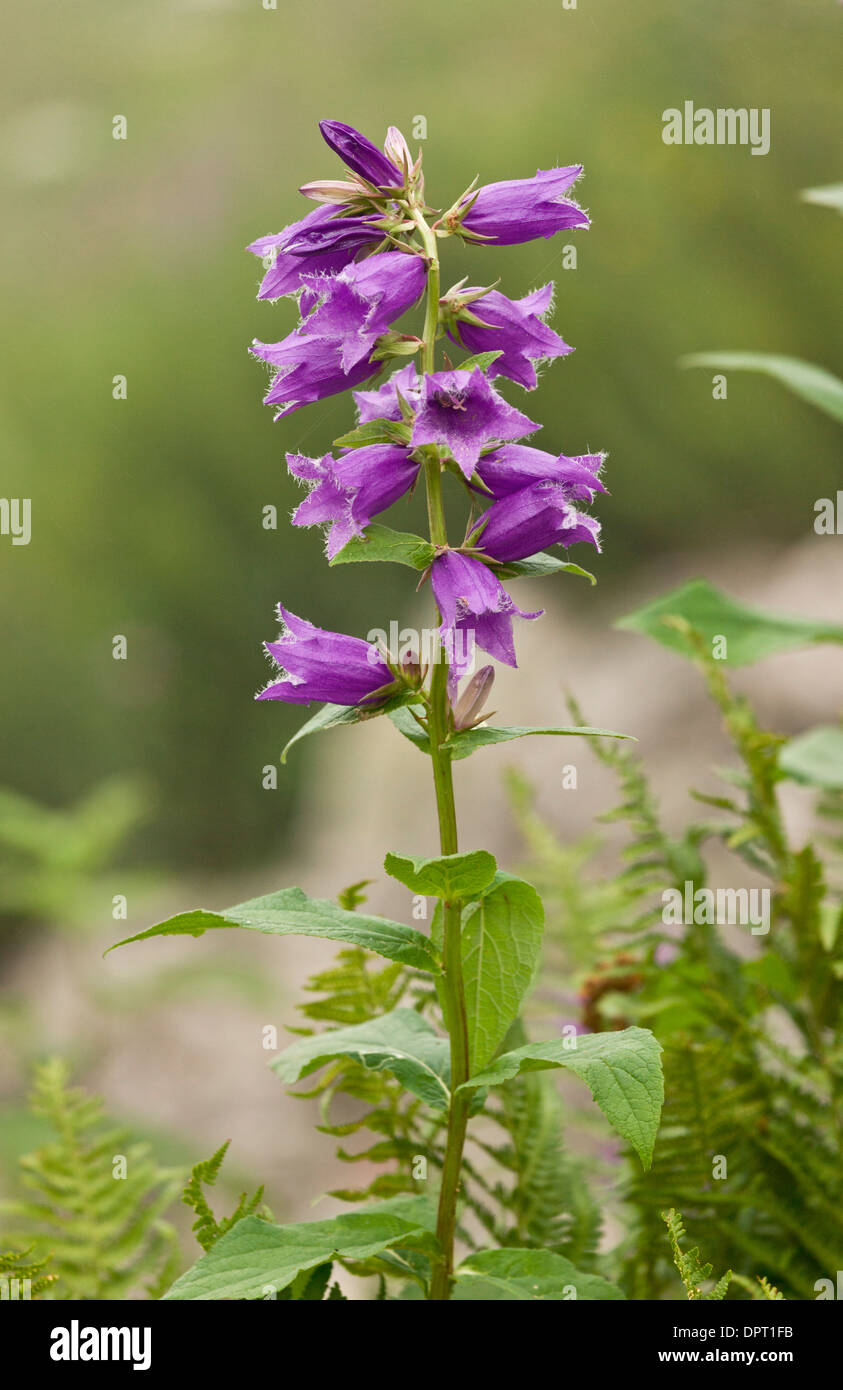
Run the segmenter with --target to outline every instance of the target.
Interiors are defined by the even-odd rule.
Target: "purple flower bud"
[[[420,380],[415,364],[411,362],[397,371],[380,387],[374,390],[354,391],[353,396],[358,409],[359,422],[364,423],[378,419],[401,420],[402,414],[398,397],[398,392],[412,408],[417,405],[420,392]]]
[[[279,700],[294,704],[305,704],[316,701],[352,706],[370,701],[373,693],[395,682],[392,672],[374,647],[361,639],[320,629],[279,606],[278,613],[285,626],[278,641],[265,643],[265,649],[282,671],[282,678],[272,682],[254,697],[259,700]]]
[[[499,182],[483,186],[466,200],[471,204],[460,223],[468,231],[489,239],[489,244],[507,245],[524,243],[541,237],[548,238],[560,230],[590,226],[588,217],[576,204],[561,197],[582,174],[582,165],[538,171],[535,178]],[[454,226],[460,221],[458,212],[449,219]]]
[[[471,315],[490,327],[480,326],[472,321],[460,320],[455,331],[448,330],[450,337],[476,353],[498,350],[502,353],[489,368],[489,377],[505,376],[531,391],[537,384],[535,361],[560,357],[574,351],[541,318],[551,307],[554,284],[550,284],[515,302],[494,289],[471,303]]]
[[[442,621],[440,635],[451,662],[451,682],[460,678],[471,667],[472,655],[471,646],[475,643],[498,661],[514,667],[516,663],[512,630],[512,616],[534,619],[541,615],[541,611],[526,613],[517,608],[510,596],[490,569],[480,561],[455,551],[447,550],[436,556],[431,568],[431,581]],[[471,640],[469,646],[458,651],[454,635],[458,633],[466,634]]]
[[[568,546],[579,541],[589,541],[599,549],[599,524],[594,518],[578,512],[569,504],[564,483],[538,482],[492,504],[482,516],[470,534],[469,539],[492,558],[507,564],[529,557],[554,544]]]
[[[320,130],[324,140],[349,168],[377,187],[403,187],[403,173],[370,141],[353,127],[341,122],[324,120],[320,124]]]
[[[470,478],[478,462],[482,448],[494,439],[511,440],[534,431],[541,427],[508,404],[491,386],[480,368],[469,371],[456,370],[430,374],[423,378],[419,409],[415,419],[411,443],[413,447],[435,443],[446,447],[466,477]]]
[[[556,456],[541,450],[518,444],[506,444],[492,454],[483,456],[477,466],[477,475],[496,499],[508,496],[534,483],[549,481],[562,484],[569,500],[593,502],[596,492],[606,491],[598,476],[605,460],[605,453],[568,457],[563,454]]]
[[[349,372],[373,351],[376,341],[423,293],[426,282],[425,264],[420,257],[400,252],[386,252],[373,255],[358,263],[348,266],[335,275],[306,275],[302,277],[304,283],[319,300],[318,308],[302,323],[299,333],[320,338],[335,338],[340,346],[340,359],[343,370]]]
[[[290,473],[298,479],[314,485],[309,495],[293,513],[293,525],[304,526],[329,523],[331,527],[327,544],[327,555],[331,560],[353,536],[360,536],[373,517],[384,511],[408,491],[416,480],[420,465],[411,459],[407,450],[397,445],[378,444],[347,452],[337,461],[330,453],[318,460],[288,453],[287,460]]]
[[[260,285],[258,299],[273,300],[296,293],[300,289],[303,275],[310,273],[334,273],[350,263],[362,247],[382,240],[382,231],[371,227],[364,219],[357,217],[337,217],[337,208],[328,206],[320,206],[309,213],[301,220],[286,227],[281,233],[260,238],[248,246],[247,250],[262,258],[274,249],[277,253],[274,263],[267,271]],[[332,223],[327,246],[308,247],[307,237]],[[290,250],[291,243],[300,247],[294,255]]]

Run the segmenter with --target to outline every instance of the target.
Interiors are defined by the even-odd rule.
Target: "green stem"
[[[456,1090],[469,1076],[469,1060],[461,956],[461,903],[443,902],[443,951],[441,993],[443,1012],[450,1042],[452,1094],[438,1207],[437,1232],[441,1253],[433,1269],[429,1298],[432,1302],[449,1300],[452,1278],[457,1203],[468,1114],[468,1101]],[[430,684],[429,727],[431,757],[439,825],[441,854],[458,853],[458,836],[450,752],[444,746],[449,731],[448,664],[444,648],[439,645]],[[427,293],[421,364],[423,374],[435,371],[435,344],[439,314],[440,276],[436,238],[419,211],[413,210],[413,218],[421,237],[428,263]],[[448,545],[442,490],[442,468],[435,450],[430,451],[425,461],[425,473],[430,540],[436,546]]]

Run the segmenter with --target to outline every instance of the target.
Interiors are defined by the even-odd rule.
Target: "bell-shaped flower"
[[[423,378],[419,406],[414,422],[411,442],[413,447],[425,444],[437,444],[446,447],[466,478],[470,478],[480,458],[481,450],[493,440],[513,440],[541,427],[510,405],[495,391],[479,368],[470,371],[454,370],[429,374]]]
[[[460,678],[471,666],[474,643],[501,663],[516,666],[512,622],[514,616],[530,619],[540,617],[541,611],[527,613],[519,609],[492,571],[482,561],[452,550],[445,550],[436,556],[431,567],[431,581],[441,619],[440,636],[451,663],[451,683]],[[470,640],[457,642],[458,634]]]
[[[349,372],[373,351],[376,341],[423,293],[426,282],[426,269],[421,257],[399,252],[386,252],[373,255],[358,263],[349,265],[334,275],[305,275],[303,281],[318,300],[318,306],[302,324],[299,330],[302,335],[337,339],[343,371]]]
[[[290,474],[312,486],[310,493],[293,514],[292,521],[296,526],[330,525],[325,553],[332,560],[353,536],[361,536],[369,522],[408,492],[417,478],[420,465],[411,459],[407,450],[398,445],[376,444],[347,452],[336,460],[330,453],[318,460],[288,453],[287,460]]]
[[[606,492],[605,488],[598,475],[605,460],[605,453],[569,457],[562,454],[555,456],[547,452],[520,444],[506,444],[493,452],[481,457],[476,470],[478,477],[495,499],[511,495],[534,483],[551,482],[562,485],[569,500],[593,502],[596,492]]]
[[[570,505],[564,484],[546,481],[533,484],[494,503],[485,511],[469,535],[469,541],[490,557],[504,563],[510,563],[530,557],[554,544],[569,546],[579,541],[589,541],[599,550],[600,524],[592,517],[577,511]]]
[[[294,704],[305,704],[315,701],[351,706],[372,703],[389,694],[396,679],[376,647],[361,639],[320,629],[278,605],[278,613],[285,627],[277,641],[265,643],[265,649],[280,670],[280,675],[255,696],[259,700],[278,700]]]
[[[458,309],[448,328],[449,336],[475,353],[498,350],[501,354],[488,368],[489,377],[506,376],[530,391],[537,386],[535,363],[569,354],[573,349],[542,320],[551,307],[554,286],[552,282],[519,300],[512,300],[494,289],[474,300],[463,318]],[[458,291],[453,302],[458,306],[460,297]],[[473,296],[477,291],[470,289],[464,292]]]
[[[446,216],[446,224],[453,230],[461,228],[483,239],[486,244],[508,245],[524,243],[541,237],[548,238],[561,230],[590,226],[588,216],[576,203],[562,197],[582,174],[582,166],[577,165],[538,171],[534,178],[504,181],[482,186],[475,192],[471,193]]]
[[[259,289],[258,299],[273,300],[297,293],[302,287],[302,275],[335,273],[350,263],[364,246],[372,246],[381,240],[384,232],[372,226],[365,218],[354,216],[338,216],[338,207],[320,206],[279,233],[259,238],[246,248],[261,259],[275,251],[274,263],[267,269]]]
[[[253,355],[279,369],[263,402],[279,406],[275,419],[280,419],[303,406],[361,384],[378,370],[379,362],[364,359],[359,361],[348,371],[343,369],[340,344],[336,338],[320,338],[294,332],[277,344],[265,344],[255,339],[250,350]]]

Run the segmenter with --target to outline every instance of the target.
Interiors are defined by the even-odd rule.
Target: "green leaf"
[[[631,1027],[618,1031],[558,1039],[545,1043],[528,1044],[500,1057],[488,1068],[470,1078],[461,1089],[498,1085],[525,1071],[560,1067],[571,1071],[587,1084],[595,1101],[616,1131],[636,1150],[645,1168],[650,1166],[663,1100],[663,1082],[660,1057],[661,1047],[649,1030]]]
[[[179,914],[138,934],[117,943],[108,949],[157,936],[188,935],[198,937],[208,930],[240,927],[280,936],[295,934],[344,942],[379,954],[388,958],[430,973],[437,973],[438,967],[432,946],[427,937],[414,928],[382,918],[343,909],[331,901],[310,898],[300,889],[295,887],[264,895],[219,912],[199,909]]]
[[[308,736],[337,727],[357,724],[401,708],[407,704],[417,702],[418,697],[414,692],[406,691],[391,697],[379,704],[365,707],[325,704],[292,736],[283,749],[280,758],[281,765],[285,764],[289,750],[297,743]]]
[[[530,558],[496,567],[494,572],[502,579],[512,579],[522,577],[541,577],[560,572],[567,572],[587,579],[594,586],[597,581],[593,574],[576,564],[561,560],[556,556],[548,552],[540,552]]]
[[[426,1249],[433,1247],[431,1207],[426,1197],[402,1198],[377,1204],[321,1222],[279,1226],[250,1216],[240,1221],[165,1293],[165,1300],[249,1300],[266,1298],[269,1292],[282,1292],[303,1271],[314,1269],[336,1258],[364,1260],[376,1257],[381,1251],[405,1244]]]
[[[417,535],[399,532],[378,524],[372,524],[365,528],[365,537],[353,537],[330,562],[331,566],[368,561],[397,563],[419,570],[425,570],[431,563],[435,554],[435,548],[430,542]]]
[[[614,625],[619,629],[644,633],[683,655],[693,655],[693,649],[684,634],[663,620],[669,617],[680,617],[702,635],[710,650],[714,637],[726,638],[725,665],[736,666],[748,664],[770,655],[819,642],[843,642],[843,627],[796,617],[776,616],[742,605],[703,580],[694,580],[618,620]]]
[[[405,422],[386,419],[377,419],[362,424],[332,442],[336,447],[354,449],[380,443],[392,443],[404,445],[410,442],[411,430]]]
[[[455,761],[469,756],[481,747],[502,743],[529,736],[578,736],[591,737],[598,736],[622,739],[629,739],[633,737],[621,733],[588,726],[576,727],[558,727],[534,728],[523,726],[481,726],[473,729],[458,731],[450,736],[445,745],[451,752]]]
[[[401,734],[425,753],[430,754],[430,742],[427,735],[406,706],[388,711],[388,717]]]
[[[843,422],[843,382],[825,369],[793,357],[762,353],[725,351],[690,355],[680,359],[680,365],[686,367],[704,367],[722,371],[733,370],[757,371],[775,378],[800,397],[836,420]]]
[[[271,1062],[271,1069],[286,1083],[296,1082],[337,1057],[349,1057],[372,1071],[387,1071],[396,1076],[404,1087],[437,1110],[447,1110],[450,1099],[450,1058],[448,1040],[436,1034],[428,1022],[414,1010],[399,1008],[363,1023],[299,1039]]]
[[[519,1012],[522,1001],[533,982],[539,962],[544,920],[542,903],[535,889],[520,879],[499,873],[494,888],[466,910],[463,919],[461,945],[467,1026],[472,1071],[486,1066],[494,1056]]]
[[[832,185],[826,185],[802,190],[800,195],[803,201],[834,209],[843,214],[843,182]]]
[[[843,730],[838,726],[821,726],[789,741],[780,753],[778,763],[779,767],[789,778],[802,783],[827,789],[843,790]]]
[[[457,370],[472,370],[478,367],[482,372],[486,373],[488,369],[499,357],[503,355],[503,350],[495,350],[475,354],[465,359],[457,365]]]
[[[452,1300],[495,1301],[595,1301],[624,1300],[625,1296],[619,1288],[597,1275],[580,1271],[566,1258],[549,1250],[527,1249],[492,1249],[471,1254],[456,1270]]]
[[[486,851],[480,850],[434,858],[411,857],[388,853],[384,862],[385,871],[415,894],[434,896],[451,901],[457,900],[468,901],[488,887],[495,875],[497,866],[494,857]]]

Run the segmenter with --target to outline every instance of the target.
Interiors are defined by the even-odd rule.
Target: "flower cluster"
[[[458,702],[455,683],[471,669],[474,644],[499,662],[516,665],[511,619],[539,617],[519,609],[501,581],[551,546],[587,542],[599,548],[599,523],[581,508],[602,491],[602,454],[567,457],[522,442],[541,426],[499,394],[503,378],[529,391],[537,386],[536,364],[566,355],[573,350],[546,324],[554,293],[552,283],[516,300],[489,286],[468,286],[464,278],[443,295],[439,288],[438,240],[451,237],[473,246],[509,245],[588,225],[588,217],[566,194],[583,170],[578,166],[538,171],[535,177],[470,188],[444,213],[427,206],[420,157],[414,161],[400,131],[389,129],[383,152],[348,125],[328,120],[321,125],[322,136],[347,166],[343,178],[306,183],[300,190],[320,206],[275,236],[260,238],[248,248],[268,264],[258,298],[297,297],[301,318],[295,330],[278,343],[253,342],[252,353],[276,370],[265,401],[277,407],[277,418],[348,388],[354,389],[359,426],[321,459],[288,453],[289,472],[310,490],[293,515],[293,525],[326,527],[328,556],[332,559],[415,486],[420,474],[453,475],[471,505],[462,543],[454,545],[433,534],[425,572],[435,597],[442,648],[449,662],[450,690],[458,722],[488,688],[491,669]],[[356,638],[321,630],[279,608],[285,631],[267,650],[282,673],[258,698],[378,708],[424,678],[417,662],[403,665]],[[398,321],[427,294],[424,333],[402,332]],[[435,362],[435,342],[442,339],[472,355],[463,363]],[[372,380],[403,359],[415,356],[379,383]]]

